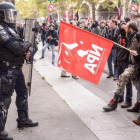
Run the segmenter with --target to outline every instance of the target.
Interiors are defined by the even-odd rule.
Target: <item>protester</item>
[[[91,32],[91,29],[89,27],[89,23],[85,24],[85,25],[83,29],[89,32]]]
[[[100,26],[101,36],[105,38],[108,38],[108,28],[106,26],[105,21],[101,21],[100,24]]]
[[[57,32],[58,28],[58,23],[57,25],[56,20],[53,20],[54,27],[54,31],[55,29]]]
[[[124,19],[127,24],[130,20],[130,18],[129,17],[125,17]]]
[[[78,27],[82,29],[83,29],[82,22],[81,24],[80,22]]]
[[[102,108],[106,111],[111,111],[117,109],[118,99],[123,95],[125,86],[127,85],[130,80],[131,80],[135,83],[136,82],[135,79],[135,73],[137,64],[136,63],[133,55],[131,53],[129,56],[129,65],[127,69],[125,69],[125,71],[120,75],[119,80],[117,85],[117,89],[115,91],[114,97],[107,106],[106,106]],[[129,22],[126,27],[126,31],[128,38],[128,45],[131,51],[132,50],[136,50],[137,48],[138,42],[136,38],[136,34],[139,30],[138,27],[135,22]]]
[[[99,26],[98,25],[98,21],[93,21],[91,28],[91,32],[93,33],[101,36],[101,32]]]
[[[46,29],[46,23],[43,23],[41,29],[41,37],[42,45],[44,46],[45,45],[45,41]]]
[[[108,64],[109,74],[107,77],[108,78],[114,77],[114,79],[112,80],[116,81],[118,76],[118,71],[114,66],[114,71],[113,73],[112,62],[114,63],[116,58],[116,54],[117,48],[115,47],[118,47],[114,44],[109,56],[108,61],[107,59]],[[114,42],[117,42],[119,34],[119,29],[117,25],[117,21],[116,20],[112,20],[110,24],[111,29],[109,30],[108,39],[109,39]]]
[[[41,59],[44,58],[45,54],[46,47],[47,49],[50,45],[51,46],[52,54],[52,63],[54,66],[55,62],[55,46],[57,42],[58,38],[58,34],[57,31],[54,30],[54,24],[50,24],[49,29],[46,34],[46,40],[47,38],[46,43],[42,50],[42,55]]]
[[[115,63],[115,67],[117,67],[118,71],[118,79],[120,74],[121,75],[124,72],[127,67],[128,69],[129,61],[129,53],[130,55],[129,51],[126,50],[120,47],[117,47],[117,53]],[[122,22],[120,25],[120,34],[118,38],[118,44],[120,44],[125,47],[127,48],[128,42],[126,35],[126,31],[125,30],[126,26],[126,22]],[[120,106],[123,108],[124,108],[128,107],[132,105],[132,84],[130,80],[129,82],[126,86],[126,99],[123,105]],[[118,102],[123,102],[124,100],[124,95],[122,95],[121,98],[119,98]]]
[[[64,78],[69,78],[71,76],[67,75],[67,73],[63,68],[61,71],[61,77]],[[75,21],[70,21],[70,24],[74,26],[78,26],[77,25]],[[72,74],[72,78],[77,79],[79,79],[77,76]]]
[[[135,77],[137,81],[137,101],[134,106],[133,108],[129,109],[126,110],[129,112],[139,112],[140,110],[140,32],[139,31],[136,35],[136,38],[138,41],[139,42],[137,48],[137,52],[135,51],[131,51],[131,53],[134,57],[134,59],[137,64],[135,67],[136,67],[135,73]],[[140,119],[139,117],[138,121]]]
[[[37,33],[37,39],[40,43],[41,39],[41,27],[39,22],[38,21],[36,25]]]
[[[106,24],[106,26],[109,32],[110,28],[110,23],[107,19]]]
[[[132,53],[130,54],[134,55],[135,62],[137,63],[136,73],[137,81],[137,91],[138,89],[137,98],[137,102],[133,108],[128,110],[130,112],[139,112],[140,110],[140,32],[138,32],[136,36],[136,37],[138,41],[139,42],[137,47],[137,51],[130,52]],[[140,125],[140,116],[135,120],[133,121],[135,124]]]
[[[22,39],[24,39],[24,35],[25,25],[23,24],[17,23],[16,30],[17,28],[17,33],[19,34]]]

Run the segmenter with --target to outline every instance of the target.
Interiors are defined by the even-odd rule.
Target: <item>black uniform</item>
[[[12,4],[8,2],[2,2],[4,3],[0,3],[0,51],[0,140],[13,140],[4,129],[5,129],[6,119],[7,119],[8,109],[11,103],[11,97],[15,89],[17,95],[16,100],[17,109],[18,113],[18,118],[17,120],[19,129],[20,128],[25,126],[28,127],[33,126],[37,126],[38,124],[37,122],[33,122],[29,119],[28,114],[28,100],[27,102],[28,96],[28,92],[25,83],[24,77],[22,71],[22,65],[24,61],[26,52],[30,49],[29,48],[32,44],[29,42],[24,42],[21,40],[14,27],[14,23],[8,23],[12,21],[11,17],[17,16],[16,15],[16,10],[13,4]],[[11,15],[14,14],[13,16],[9,17],[9,18],[5,16],[3,11],[1,9],[4,9],[8,11],[12,12],[13,9],[13,13],[10,13]],[[5,18],[5,20],[2,19]]]

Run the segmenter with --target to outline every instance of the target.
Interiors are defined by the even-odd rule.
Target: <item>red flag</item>
[[[101,37],[86,31],[84,31],[84,30],[71,25],[64,22],[61,22],[60,24],[60,28],[59,47],[59,51],[58,66],[70,73],[71,73],[89,81],[95,84],[98,84],[100,78],[103,71],[108,57],[112,48],[113,44],[113,42]]]

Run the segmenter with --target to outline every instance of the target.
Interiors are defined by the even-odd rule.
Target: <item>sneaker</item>
[[[44,57],[39,58],[42,59],[44,59]]]
[[[128,112],[139,112],[140,108],[140,103],[136,102],[138,103],[135,103],[134,107],[130,109],[127,109]]]
[[[106,77],[109,78],[114,77],[114,75],[112,74],[110,74]]]
[[[127,108],[133,105],[131,104],[133,103],[130,103],[126,101],[125,101],[123,105],[121,105],[121,108]]]
[[[115,81],[117,81],[118,79],[115,75],[113,79]]]
[[[61,75],[62,78],[69,78],[71,76],[65,75]]]
[[[72,76],[72,78],[76,79],[80,79],[76,76]]]

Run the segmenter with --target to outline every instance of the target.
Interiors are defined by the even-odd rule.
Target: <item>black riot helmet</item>
[[[3,20],[8,23],[13,24],[17,23],[16,22],[17,12],[18,12],[14,5],[12,3],[8,2],[3,2],[1,3],[0,4],[0,22]]]

